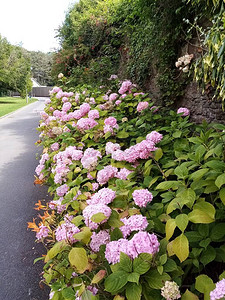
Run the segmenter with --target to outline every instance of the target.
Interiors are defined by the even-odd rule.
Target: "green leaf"
[[[118,271],[116,272],[111,274],[106,278],[105,283],[105,289],[107,292],[114,293],[118,292],[121,288],[125,286],[128,281],[128,273],[127,273],[123,271]]]
[[[180,183],[177,181],[164,181],[166,182],[161,182],[161,183],[157,185],[156,189],[166,190],[173,189],[173,190],[177,189]]]
[[[162,158],[163,154],[163,152],[161,148],[158,148],[154,153],[154,159],[157,161],[161,160],[159,159]]]
[[[219,193],[219,196],[223,204],[225,205],[225,188],[222,188]]]
[[[88,258],[86,252],[84,248],[72,248],[68,256],[70,264],[75,267],[78,273],[84,273],[88,266]]]
[[[188,224],[189,220],[187,215],[185,214],[182,214],[178,215],[175,219],[176,225],[183,233],[186,228]]]
[[[179,259],[181,263],[182,262],[188,258],[189,254],[189,243],[187,238],[183,233],[175,239],[172,243],[172,249],[173,251]]]
[[[75,217],[74,217],[71,222],[76,226],[78,227],[78,226],[82,224],[83,216],[79,215]]]
[[[173,260],[169,258],[168,259],[166,263],[163,267],[165,272],[171,272],[177,270],[177,265],[174,260]]]
[[[91,217],[91,221],[93,221],[95,223],[99,223],[103,221],[107,218],[102,212],[98,212],[100,213],[95,214]]]
[[[210,233],[210,237],[212,241],[217,241],[224,237],[225,235],[225,223],[217,223],[219,224],[215,224],[212,228],[212,229]]]
[[[109,218],[107,222],[110,226],[114,228],[123,226],[125,224],[118,218],[120,218],[119,214],[114,210],[112,210],[111,216]]]
[[[73,300],[75,297],[75,293],[73,289],[71,288],[73,287],[68,287],[62,290],[62,296],[67,300]]]
[[[201,275],[196,278],[195,287],[198,291],[204,294],[204,300],[210,300],[210,295],[209,297],[210,291],[211,291],[215,288],[215,284],[213,282],[211,278],[210,278],[206,275]]]
[[[138,284],[139,282],[140,274],[133,272],[129,274],[128,277],[128,281],[130,282],[134,282]]]
[[[182,203],[186,204],[187,207],[191,209],[196,199],[196,195],[194,191],[190,188],[189,188],[185,190],[181,193],[179,193],[179,197],[182,199]]]
[[[126,287],[126,296],[127,300],[139,300],[141,299],[142,287],[142,286],[135,283],[128,283]]]
[[[120,252],[120,261],[119,265],[122,270],[128,272],[128,273],[132,272],[132,268],[133,266],[132,261],[128,255],[122,252]]]
[[[219,175],[216,180],[215,183],[218,188],[221,188],[222,185],[225,184],[225,173],[224,173],[220,175]]]
[[[82,227],[81,231],[73,235],[74,238],[78,240],[84,242],[82,243],[88,244],[92,235],[92,233],[89,227]]]
[[[216,257],[216,251],[212,246],[208,246],[208,247],[202,254],[200,258],[200,262],[205,266],[209,263],[213,261]]]
[[[57,242],[48,252],[45,258],[45,262],[47,262],[65,249],[67,245],[65,241],[63,240],[64,241]]]
[[[191,292],[187,289],[183,295],[182,294],[181,300],[198,300],[199,299],[198,296]]]
[[[219,279],[220,280],[225,279],[225,270],[224,272],[220,274]]]
[[[194,223],[200,223],[207,224],[211,223],[215,221],[215,209],[213,205],[207,202],[201,201],[203,202],[199,202],[194,205],[193,210],[188,216],[190,221]]]
[[[205,164],[204,166],[208,167],[217,171],[220,170],[222,171],[223,170],[225,166],[224,162],[223,162],[220,160],[212,160],[206,163]]]
[[[165,228],[166,234],[166,238],[169,242],[169,240],[172,236],[176,227],[176,223],[174,219],[169,219],[166,224]]]
[[[176,167],[174,171],[174,174],[178,176],[178,178],[184,179],[182,178],[184,178],[188,175],[188,171],[187,167],[186,167],[182,165],[177,167]]]
[[[125,132],[125,130],[121,131],[117,133],[117,138],[122,139],[129,137],[129,133]]]
[[[161,265],[164,265],[167,261],[167,254],[163,254],[162,257],[161,255],[159,260]]]
[[[84,290],[84,291],[81,296],[81,300],[96,300],[99,298],[95,298],[97,297],[93,295],[91,291],[87,290]]]
[[[189,179],[195,181],[199,180],[200,179],[207,173],[209,169],[207,168],[203,169],[201,169],[194,172],[190,175]]]
[[[135,258],[133,262],[133,270],[135,273],[142,274],[146,273],[150,268],[151,265],[150,262],[151,255],[149,253],[147,260],[144,255],[145,255],[144,252],[141,256],[140,254],[139,257]]]
[[[120,229],[119,228],[115,228],[110,234],[110,240],[113,241],[120,240],[118,239],[123,238],[123,235]]]
[[[165,282],[165,281],[169,281],[171,279],[169,275],[167,273],[163,273],[161,276],[157,270],[150,270],[146,276],[145,277],[149,285],[152,289],[160,289],[164,286]]]

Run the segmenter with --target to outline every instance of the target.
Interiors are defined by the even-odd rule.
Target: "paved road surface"
[[[35,234],[27,229],[27,222],[32,221],[32,218],[37,216],[37,211],[33,210],[34,204],[38,199],[46,199],[46,187],[34,186],[33,184],[35,168],[38,162],[36,159],[37,148],[34,144],[38,139],[38,135],[36,131],[39,119],[39,111],[44,109],[44,103],[43,100],[29,105],[12,114],[0,119],[0,300],[47,300],[49,291],[46,287],[42,291],[39,287],[40,273],[42,269],[42,261],[33,266],[33,260],[41,255],[43,249],[41,244],[34,244]]]

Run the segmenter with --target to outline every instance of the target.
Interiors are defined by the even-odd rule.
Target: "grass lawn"
[[[26,100],[19,97],[0,97],[0,117],[1,117],[22,107],[26,105],[27,105]],[[29,104],[34,102],[38,100],[34,98],[29,98],[28,103]]]

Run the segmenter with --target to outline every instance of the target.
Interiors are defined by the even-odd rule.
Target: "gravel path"
[[[46,287],[42,290],[39,286],[39,275],[42,269],[42,262],[33,265],[33,260],[38,257],[43,253],[43,245],[34,243],[35,235],[33,232],[27,230],[27,223],[37,216],[37,212],[33,208],[38,199],[47,199],[47,187],[34,186],[34,171],[38,163],[36,159],[37,148],[34,144],[38,139],[38,134],[36,131],[39,119],[39,111],[43,110],[44,106],[43,98],[39,101],[31,104],[5,117],[0,119],[0,219],[0,299],[9,300],[47,300],[49,291]]]

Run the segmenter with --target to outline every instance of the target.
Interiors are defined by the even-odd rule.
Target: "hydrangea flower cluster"
[[[110,165],[105,167],[102,170],[98,171],[97,176],[97,182],[101,185],[102,185],[106,184],[109,180],[110,179],[116,177],[118,170],[117,168]]]
[[[97,233],[93,232],[91,239],[90,246],[93,252],[98,252],[100,248],[101,245],[104,245],[110,242],[110,236],[108,231],[106,230],[102,230]]]
[[[146,207],[148,203],[150,203],[152,201],[153,197],[152,193],[151,193],[146,189],[137,189],[139,190],[135,190],[132,194],[135,204],[139,206],[140,207]]]
[[[70,170],[69,167],[69,165],[71,165],[73,161],[80,161],[83,156],[83,151],[79,150],[74,146],[70,146],[65,149],[65,150],[58,153],[54,156],[55,165],[56,166],[52,168],[52,173],[55,174],[54,177],[54,182],[57,184],[61,184],[67,180],[66,176]]]
[[[55,209],[57,209],[57,213],[60,214],[64,211],[65,211],[67,206],[66,204],[62,204],[63,198],[64,197],[59,197],[61,198],[57,200],[53,200],[49,202],[49,207],[54,210]]]
[[[53,151],[57,151],[59,148],[59,143],[56,142],[51,145],[51,150]]]
[[[181,57],[177,59],[179,60],[175,63],[175,66],[181,70],[185,73],[187,73],[189,70],[189,65],[194,57],[194,55],[192,54],[187,54]]]
[[[36,167],[35,171],[37,175],[38,175],[40,180],[42,180],[44,177],[45,176],[41,173],[42,171],[45,167],[45,162],[49,160],[49,155],[46,153],[44,153],[39,161],[39,165]]]
[[[76,127],[80,130],[88,130],[94,128],[97,124],[98,126],[98,122],[97,122],[92,118],[83,118],[79,119],[76,125]]]
[[[129,256],[132,259],[136,258],[139,254],[144,253],[148,253],[153,255],[159,251],[159,245],[160,245],[157,238],[155,234],[150,234],[146,232],[142,231],[139,231],[139,232],[135,234],[131,240],[123,239],[119,239],[118,241],[114,241],[110,242],[106,245],[105,256],[107,260],[110,264],[115,264],[119,262],[120,260],[120,253],[123,252]]]
[[[182,113],[182,117],[183,115],[184,117],[190,115],[190,112],[188,108],[181,107],[177,110],[177,114],[178,114]]]
[[[146,101],[142,101],[144,102],[139,102],[137,106],[137,111],[140,112],[148,108],[149,107],[149,103]]]
[[[106,151],[106,155],[111,154],[115,151],[118,150],[122,149],[121,148],[119,144],[117,143],[107,142],[106,145],[105,149]]]
[[[127,180],[128,175],[132,173],[134,171],[129,170],[126,168],[121,168],[123,169],[119,169],[121,170],[117,172],[116,177],[122,180]]]
[[[82,166],[88,170],[89,171],[91,171],[95,169],[98,163],[98,158],[102,158],[102,156],[100,152],[99,151],[92,148],[87,148],[85,151],[83,156],[81,160]]]
[[[69,217],[65,216],[64,218],[65,222],[58,226],[55,231],[56,240],[59,241],[65,240],[66,242],[67,240],[71,243],[75,243],[76,241],[76,239],[72,236],[75,234],[81,231],[80,230],[80,229],[72,223],[71,222],[72,216]]]
[[[116,118],[112,117],[109,117],[105,119],[104,124],[105,124],[104,129],[104,133],[111,132],[112,134],[114,133],[114,129],[119,129],[119,126],[118,126]]]
[[[120,96],[116,93],[113,93],[109,95],[109,101],[114,101]]]
[[[88,117],[92,119],[99,119],[100,115],[99,117],[99,111],[95,109],[96,110],[90,110],[88,113]]]
[[[90,227],[90,229],[97,229],[99,225],[104,223],[107,221],[111,214],[111,210],[107,205],[100,203],[98,204],[91,204],[86,207],[83,211],[83,214],[85,221],[86,226]],[[105,219],[99,223],[91,221],[91,217],[98,213],[102,213],[105,215]]]
[[[106,205],[110,203],[115,199],[116,195],[115,191],[112,190],[108,188],[102,188],[90,198],[91,199],[87,201],[87,203],[92,205],[97,204],[104,204]]]
[[[61,197],[65,195],[68,191],[69,190],[69,186],[67,184],[63,184],[65,185],[62,185],[56,189],[56,192],[59,197]]]
[[[225,279],[224,279],[220,280],[220,281],[216,283],[216,288],[212,291],[210,293],[210,300],[214,300],[221,299],[225,297]]]
[[[118,92],[122,95],[126,93],[126,92],[131,93],[131,90],[133,86],[132,82],[128,80],[125,81],[124,80]]]
[[[179,299],[181,297],[179,289],[179,286],[175,283],[177,282],[171,281],[166,281],[164,286],[161,290],[161,294],[164,298],[168,300],[172,300]]]
[[[126,238],[130,235],[132,231],[142,231],[146,229],[148,225],[148,223],[147,218],[141,215],[133,215],[128,218],[124,218],[120,220],[124,223],[124,226],[120,227],[121,232],[123,233],[123,237]]]
[[[50,231],[48,227],[47,227],[42,224],[41,224],[39,228],[39,230],[36,234],[36,238],[39,240],[40,240],[45,237],[47,237],[49,232]]]
[[[155,131],[147,135],[146,139],[135,145],[130,147],[124,151],[120,150],[113,151],[112,156],[112,158],[118,161],[122,161],[124,160],[133,163],[138,159],[148,159],[148,158],[151,154],[151,153],[157,149],[155,146],[156,143],[160,142],[163,136],[159,133]]]

